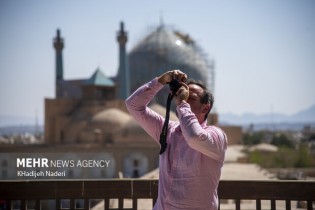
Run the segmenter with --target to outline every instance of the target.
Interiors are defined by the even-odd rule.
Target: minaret
[[[64,46],[63,38],[60,37],[60,31],[61,30],[57,29],[57,36],[58,37],[54,38],[54,47],[56,51],[56,65],[55,63],[56,71],[56,98],[60,98],[62,96],[61,92],[61,88],[59,84],[63,79],[63,67],[62,54],[62,50]]]
[[[118,98],[123,100],[127,98],[129,96],[130,92],[130,81],[128,61],[128,58],[126,54],[126,53],[127,34],[124,30],[124,24],[122,21],[120,24],[120,31],[118,31],[117,40],[119,44],[119,68],[117,77],[118,87]]]

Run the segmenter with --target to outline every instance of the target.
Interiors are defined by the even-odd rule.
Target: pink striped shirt
[[[200,124],[195,116],[192,112],[188,103],[181,103],[177,108],[179,122],[171,121],[169,123],[167,141],[168,146],[165,152],[159,156],[159,187],[158,198],[153,210],[214,210],[218,209],[218,200],[217,189],[219,181],[227,147],[227,139],[225,134],[220,128],[213,126],[208,126],[206,121]],[[164,123],[164,118],[146,106],[163,86],[156,78],[135,91],[126,101],[127,108],[132,116],[136,119],[146,132],[158,143],[160,134]]]

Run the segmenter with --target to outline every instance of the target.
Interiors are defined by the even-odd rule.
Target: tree
[[[244,135],[244,139],[243,140],[245,145],[253,145],[261,143],[264,135],[263,136],[263,132],[256,132],[252,134],[247,133]]]
[[[279,147],[295,148],[294,147],[293,141],[290,140],[285,134],[281,133],[282,134],[274,135],[272,139],[271,144],[275,145]]]
[[[314,166],[315,162],[311,155],[310,154],[308,149],[306,145],[300,144],[299,146],[298,153],[298,157],[295,163],[295,167],[307,167]]]

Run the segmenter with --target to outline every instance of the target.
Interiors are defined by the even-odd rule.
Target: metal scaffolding
[[[185,72],[189,76],[187,77],[202,81],[212,91],[214,91],[214,61],[208,58],[208,57],[197,43],[188,35],[172,29],[163,25],[159,25],[154,31],[150,33],[132,49],[129,55],[130,81],[131,91],[133,91],[146,82],[168,70],[179,69]],[[156,102],[164,106],[165,104],[167,94],[163,93],[156,96]]]

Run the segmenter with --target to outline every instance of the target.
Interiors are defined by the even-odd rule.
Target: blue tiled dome
[[[149,34],[132,49],[129,55],[130,81],[131,91],[133,91],[146,82],[163,73],[168,70],[179,69],[183,71],[191,78],[202,81],[212,89],[213,89],[213,66],[206,57],[202,50],[190,36],[163,26],[159,26],[156,30]],[[161,96],[157,95],[157,102],[165,106],[166,97],[164,92]]]

